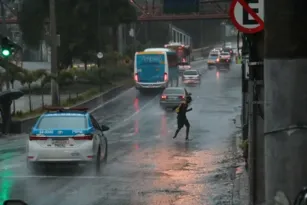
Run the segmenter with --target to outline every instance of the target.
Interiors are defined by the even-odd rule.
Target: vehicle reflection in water
[[[9,199],[12,197],[10,197],[13,185],[13,180],[12,176],[15,174],[9,169],[3,169],[3,170],[0,175],[1,180],[0,183],[1,183],[0,188],[0,204],[3,204],[4,201]],[[7,156],[10,155],[12,154],[10,153],[6,153],[2,155],[5,158],[12,158],[10,157],[12,156]],[[4,155],[7,155],[6,157]],[[9,161],[8,159],[7,161]],[[9,167],[9,164],[8,165]]]
[[[135,119],[134,124],[134,135],[137,135],[139,132],[139,119]],[[139,112],[140,111],[139,104],[139,99],[137,98],[135,98],[134,102],[134,106],[135,112]],[[139,117],[137,116],[136,116],[137,118]]]
[[[160,135],[164,137],[166,137],[168,135],[168,131],[167,122],[166,115],[164,114],[162,114],[161,118],[161,122]]]
[[[216,74],[216,79],[218,80],[220,77],[220,72],[217,71]]]
[[[137,143],[135,144],[134,145],[135,150],[139,150],[139,144]]]

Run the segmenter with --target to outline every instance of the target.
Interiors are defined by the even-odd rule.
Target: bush
[[[72,75],[76,76],[76,79],[64,85],[60,86],[61,94],[78,93],[84,92],[90,89],[99,87],[101,89],[104,87],[121,80],[131,78],[133,70],[133,66],[130,64],[126,64],[122,63],[118,64],[105,65],[101,68],[94,67],[86,71],[82,70],[71,69],[66,72],[72,72]],[[50,83],[46,83],[43,87],[34,83],[31,88],[31,93],[39,95],[44,94],[50,94],[51,87]],[[26,86],[20,89],[25,94],[29,94],[29,90]],[[127,57],[126,60],[130,60]]]

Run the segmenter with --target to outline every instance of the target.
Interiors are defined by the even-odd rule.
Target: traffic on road
[[[169,50],[151,50],[136,53],[135,76],[136,86],[128,90],[92,111],[61,108],[51,109],[39,118],[30,135],[13,136],[14,141],[0,144],[0,188],[1,192],[0,203],[8,199],[20,199],[31,205],[65,205],[69,204],[80,205],[93,205],[104,204],[109,205],[140,204],[145,205],[172,204],[177,205],[230,204],[233,199],[233,181],[235,174],[235,160],[237,152],[235,148],[235,140],[236,128],[232,120],[240,113],[241,94],[241,71],[239,66],[230,60],[226,73],[221,69],[209,69],[207,63],[208,59],[188,62],[189,67],[181,75],[171,70],[176,65],[165,63],[167,58],[175,53]],[[185,118],[180,118],[181,106],[186,106]],[[154,64],[155,70],[149,70],[149,64]],[[10,146],[9,150],[5,150],[3,146]],[[223,51],[219,51],[218,58],[222,55]],[[178,81],[171,85],[170,80]],[[186,128],[190,131],[186,137]],[[43,166],[33,169],[38,164]]]

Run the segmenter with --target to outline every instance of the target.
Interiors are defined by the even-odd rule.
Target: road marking
[[[14,176],[1,176],[1,179],[28,179],[30,178],[45,179],[43,178],[48,179],[54,178],[61,179],[107,179],[122,181],[131,181],[135,180],[133,178],[129,178],[116,176],[66,176],[48,175],[16,175]],[[144,178],[148,179],[155,179],[155,177],[149,176]]]
[[[48,175],[16,175],[14,176],[1,176],[2,180],[4,178],[10,178],[14,179],[15,178],[19,179],[26,178],[55,178],[72,179],[98,179],[109,178],[105,176],[64,176]]]
[[[154,97],[145,104],[139,109],[131,115],[123,120],[116,126],[110,129],[111,130],[107,132],[110,132],[122,127],[124,124],[124,122],[126,122],[131,119],[138,114],[148,107],[150,104],[151,106],[151,103],[155,101],[159,95],[157,95]]]
[[[96,107],[90,110],[90,113],[94,112],[99,109],[116,100],[121,97],[123,97],[121,96],[132,90],[134,87],[133,87],[131,88],[130,88],[125,91],[121,93],[115,97]]]
[[[0,170],[5,170],[17,168],[22,166],[22,165],[20,162],[19,164],[5,165],[0,168]]]

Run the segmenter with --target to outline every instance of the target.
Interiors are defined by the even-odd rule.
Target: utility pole
[[[242,109],[241,114],[242,134],[242,141],[247,140],[248,138],[248,93],[248,82],[247,75],[248,65],[246,59],[248,52],[246,52],[245,47],[240,48],[239,43],[240,45],[240,37],[242,37],[238,31],[237,41],[238,49],[237,47],[238,54],[238,58],[241,58],[241,68],[242,72],[241,74],[242,98]],[[241,51],[241,57],[240,54],[240,49]],[[249,45],[244,45],[247,46]]]
[[[56,27],[55,5],[55,0],[49,0],[50,14],[50,29],[51,49],[51,74],[55,76],[59,75],[58,74],[57,59],[57,53],[58,41]],[[51,91],[52,105],[55,106],[59,104],[59,100],[60,100],[59,96],[59,92],[58,85],[56,81],[57,80],[52,79],[51,82]]]
[[[4,34],[2,35],[8,37],[8,32],[6,22],[6,18],[5,9],[3,1],[4,0],[0,0],[1,10],[2,27],[2,31],[0,31]],[[6,71],[6,73],[5,73],[7,77],[8,80],[9,78],[9,71],[7,70],[8,68],[8,61],[9,61],[6,57],[4,60],[4,64],[5,64],[4,68]],[[10,90],[10,82],[8,81],[6,81],[6,89],[9,90]]]
[[[102,36],[101,29],[101,9],[102,5],[101,4],[101,0],[97,0],[98,9],[97,12],[98,12],[97,14],[98,18],[97,16],[97,25],[98,41],[98,49],[97,53],[102,52],[102,38],[101,34]],[[99,57],[98,60],[98,68],[102,67],[101,66],[101,61],[102,61]]]
[[[264,62],[265,86],[265,99],[266,103],[265,110],[265,162],[266,184],[266,205],[276,205],[275,199],[283,197],[285,201],[289,200],[292,205],[295,197],[302,188],[307,185],[307,157],[306,153],[307,141],[307,69],[307,54],[306,50],[307,40],[306,32],[303,25],[307,24],[306,0],[294,0],[270,0],[265,2],[265,58]]]
[[[204,31],[203,33],[204,28],[203,24],[203,20],[200,20],[200,47],[203,47],[204,45]]]
[[[264,90],[263,75],[263,69],[264,47],[263,48],[264,40],[264,32],[254,34],[250,35],[246,35],[245,42],[248,43],[249,53],[249,81],[248,85],[249,105],[249,160],[249,174],[250,196],[250,201],[251,205],[256,205],[261,204],[265,201],[264,168],[264,136],[263,132],[264,118],[264,110],[263,106],[264,96],[263,88]]]

